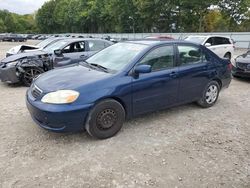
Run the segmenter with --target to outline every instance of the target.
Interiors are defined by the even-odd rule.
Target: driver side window
[[[72,43],[65,47],[62,51],[64,53],[73,53],[80,52],[84,52],[85,48],[85,43],[83,42],[74,42],[76,43]]]
[[[174,50],[173,46],[162,46],[164,47],[159,47],[156,49],[155,49],[150,52],[143,58],[139,64],[139,65],[143,64],[144,65],[149,65],[152,67],[152,71],[158,71],[173,67],[174,65]]]
[[[65,47],[62,51],[62,53],[72,53],[70,51],[71,45],[69,45]]]
[[[215,38],[211,37],[204,43],[210,43],[212,47],[214,44],[214,39]]]

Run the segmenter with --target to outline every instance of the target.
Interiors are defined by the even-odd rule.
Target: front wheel
[[[29,68],[25,68],[24,71],[25,71],[22,76],[22,81],[24,85],[28,87],[32,84],[33,80],[34,79],[40,75],[40,74],[44,73],[44,70],[38,67],[27,67]]]
[[[111,137],[115,135],[119,132],[122,127],[123,123],[125,120],[125,111],[123,107],[120,103],[116,101],[111,99],[107,99],[98,103],[91,111],[87,120],[86,125],[85,127],[88,133],[92,136],[99,139],[106,139]]]
[[[212,107],[217,101],[219,96],[220,91],[220,87],[218,83],[219,82],[213,81],[211,81],[207,86],[204,91],[203,94],[202,98],[198,101],[198,103],[201,107],[206,108]]]

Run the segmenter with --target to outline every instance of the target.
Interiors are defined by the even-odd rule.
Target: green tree
[[[45,3],[38,11],[36,17],[37,26],[40,31],[40,32],[45,33],[54,33],[58,31],[59,31],[56,23],[54,15],[55,15],[54,11],[56,7],[57,3],[61,2],[59,1],[61,0],[50,0],[52,1],[45,2]]]
[[[6,32],[6,27],[3,20],[0,18],[0,33],[2,33]]]

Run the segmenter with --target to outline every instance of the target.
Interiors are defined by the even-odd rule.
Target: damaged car
[[[65,39],[63,38],[57,37],[53,37],[48,39],[47,39],[41,42],[36,45],[26,45],[28,44],[19,45],[8,50],[6,54],[6,57],[20,53],[29,52],[40,50],[42,50],[48,46],[60,40]]]
[[[12,84],[20,82],[26,86],[30,86],[34,78],[38,77],[41,74],[52,69],[75,64],[85,60],[92,55],[101,50],[113,44],[113,43],[105,40],[99,39],[89,39],[66,39],[58,41],[53,44],[46,47],[42,50],[31,52],[21,53],[7,57],[0,62],[0,81]]]

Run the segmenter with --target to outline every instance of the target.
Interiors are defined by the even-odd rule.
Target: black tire
[[[92,136],[99,139],[106,139],[112,137],[118,133],[122,127],[123,124],[125,120],[125,111],[122,105],[118,102],[114,100],[110,99],[106,99],[96,104],[89,114],[85,127],[88,133]]]
[[[225,58],[231,60],[231,52],[230,54],[229,52],[225,54],[224,57]]]
[[[24,69],[26,71],[22,74],[22,78],[21,80],[24,85],[28,87],[32,84],[33,80],[34,79],[41,74],[45,72],[44,71],[42,68],[38,67],[28,67]]]
[[[203,92],[202,97],[198,102],[197,100],[198,105],[199,105],[204,108],[208,108],[213,106],[217,102],[219,95],[220,91],[220,87],[217,81],[211,81],[205,88]]]

